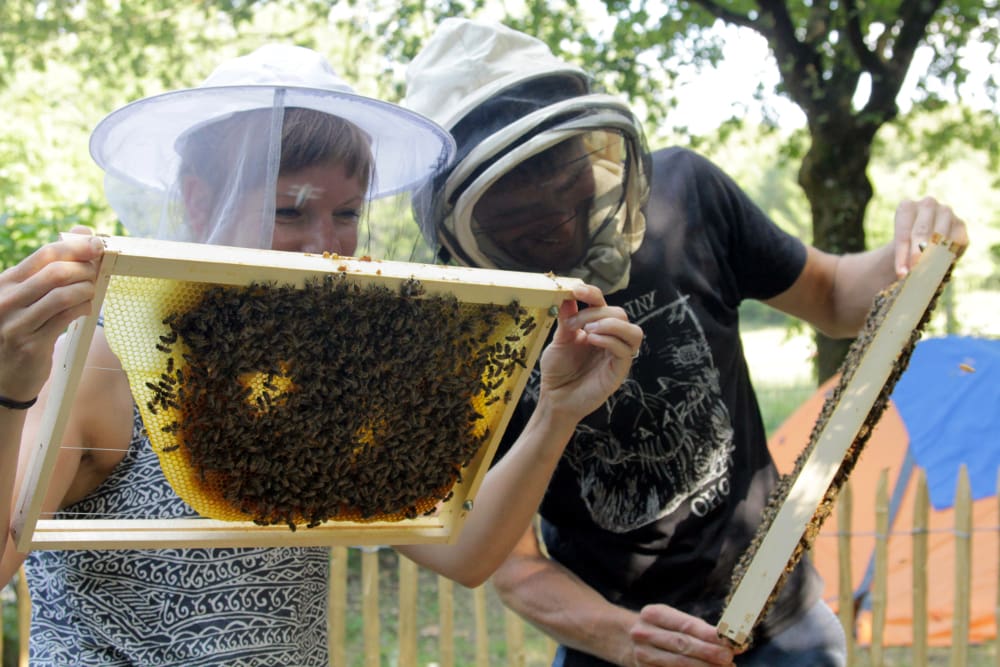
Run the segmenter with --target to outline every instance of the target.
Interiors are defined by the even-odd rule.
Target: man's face
[[[589,241],[589,219],[595,193],[593,170],[588,155],[578,137],[557,145],[523,163],[497,181],[474,205],[473,215],[479,228],[498,248],[521,264],[534,270],[561,272],[577,266],[586,252]]]

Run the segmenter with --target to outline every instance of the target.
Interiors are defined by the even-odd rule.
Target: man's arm
[[[574,574],[541,552],[535,531],[528,529],[506,562],[499,568],[492,581],[502,601],[521,616],[563,645],[601,658],[614,664],[629,667],[648,665],[732,665],[734,652],[717,636],[715,628],[703,620],[665,605],[649,605],[637,612],[612,604]]]
[[[908,200],[901,203],[896,212],[894,238],[890,244],[868,252],[838,256],[823,252],[815,248],[808,248],[806,264],[795,282],[787,291],[765,302],[773,307],[804,320],[831,338],[847,338],[855,336],[863,325],[877,293],[908,272],[919,258],[921,245],[928,243],[935,232],[955,243],[960,250],[968,245],[967,229],[964,222],[947,207],[928,197],[917,202]]]
[[[638,620],[638,613],[612,604],[567,569],[546,557],[541,551],[534,528],[528,528],[509,557],[492,578],[492,582],[503,603],[564,646],[587,652],[618,665],[634,665],[629,631]]]

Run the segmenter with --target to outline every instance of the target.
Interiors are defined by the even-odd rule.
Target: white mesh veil
[[[269,45],[219,66],[200,87],[166,93],[136,101],[108,115],[95,127],[90,144],[92,157],[105,171],[105,194],[129,233],[135,236],[262,248],[271,247],[275,208],[274,186],[288,148],[286,121],[290,114],[328,114],[360,131],[364,147],[371,147],[359,166],[374,164],[372,172],[364,174],[370,199],[412,190],[451,161],[455,142],[440,126],[420,115],[393,104],[355,94],[319,53],[304,48],[286,45]],[[347,156],[315,154],[308,158],[320,163]],[[324,136],[321,143],[339,151],[344,142]],[[193,179],[208,187],[191,188]]]

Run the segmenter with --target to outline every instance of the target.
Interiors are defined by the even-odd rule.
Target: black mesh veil
[[[649,155],[640,126],[629,109],[616,97],[588,92],[578,76],[552,76],[534,78],[500,91],[468,112],[452,128],[458,151],[454,164],[422,188],[414,198],[414,211],[426,242],[442,256],[469,265],[544,272],[553,268],[511,254],[499,245],[476,216],[477,204],[493,188],[504,187],[522,171],[521,180],[529,180],[540,188],[567,169],[576,169],[570,158],[560,163],[560,155],[571,153],[569,146],[578,145],[573,155],[585,154],[592,170],[584,175],[594,183],[585,202],[589,242],[574,268],[565,272],[608,287],[618,282],[619,267],[640,244],[645,226],[641,209],[648,196]],[[537,210],[538,226],[544,226],[545,211]],[[528,220],[530,211],[517,214]]]

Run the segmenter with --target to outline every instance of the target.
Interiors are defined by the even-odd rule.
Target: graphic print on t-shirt
[[[733,436],[730,418],[720,393],[719,378],[704,332],[684,295],[666,304],[656,302],[656,291],[624,304],[631,321],[641,325],[646,335],[637,368],[604,407],[578,426],[564,458],[577,474],[583,500],[596,524],[607,530],[623,534],[672,513],[686,505],[685,513],[703,516],[719,505],[729,492],[729,471],[732,464]],[[656,372],[642,374],[649,367]]]

